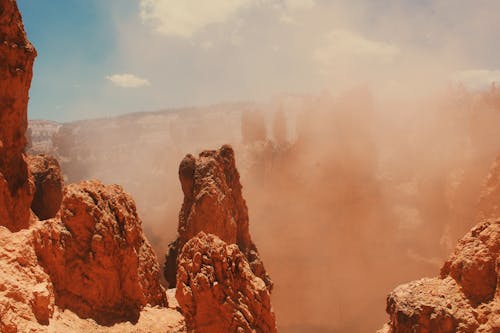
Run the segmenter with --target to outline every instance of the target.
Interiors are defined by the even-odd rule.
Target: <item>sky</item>
[[[500,82],[500,45],[498,41],[500,1],[494,0],[364,0],[354,1],[342,0],[17,0],[28,36],[38,51],[30,95],[28,115],[32,119],[46,119],[62,121],[111,116],[132,112],[240,101],[262,101],[282,93],[316,93],[326,90],[334,92],[353,85],[366,84],[387,94],[422,93],[428,88],[460,81],[472,89],[488,86],[493,81]]]

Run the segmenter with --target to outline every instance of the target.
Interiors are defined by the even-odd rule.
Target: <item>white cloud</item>
[[[476,70],[466,70],[455,73],[452,77],[451,80],[457,83],[461,83],[468,87],[473,89],[477,89],[486,88],[494,82],[498,84],[500,83],[500,70],[475,69]]]
[[[315,50],[314,57],[320,64],[327,66],[331,66],[348,64],[367,63],[383,64],[392,62],[396,56],[400,53],[400,49],[396,46],[387,42],[371,40],[351,31],[345,30],[334,30],[327,36],[322,45]]]
[[[287,24],[295,24],[296,22],[294,18],[287,14],[282,14],[279,19],[280,22]]]
[[[178,37],[189,38],[210,24],[225,22],[239,11],[252,3],[252,0],[153,0],[140,0],[140,17],[144,23],[152,25],[157,32],[165,35]]]
[[[130,74],[125,73],[123,74],[115,74],[107,76],[105,78],[110,81],[117,86],[127,88],[135,88],[147,86],[151,86],[149,80]]]
[[[293,10],[306,9],[313,8],[315,5],[315,1],[313,0],[285,0],[285,6],[289,9]]]

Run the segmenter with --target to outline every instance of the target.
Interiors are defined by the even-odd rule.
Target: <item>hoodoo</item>
[[[272,282],[265,270],[255,245],[250,238],[248,211],[242,192],[232,147],[225,145],[218,150],[203,151],[198,158],[188,155],[180,163],[179,176],[184,196],[184,201],[179,215],[178,238],[170,247],[165,270],[169,285],[176,285],[177,290],[176,295],[189,332],[207,333],[212,332],[276,332],[276,323],[270,300]]]
[[[0,0],[0,7],[0,225],[7,226],[12,232],[28,227],[30,219],[30,207],[34,192],[34,185],[26,163],[24,151],[26,143],[25,134],[27,127],[27,114],[28,94],[32,77],[32,67],[37,54],[35,49],[26,37],[22,20],[16,2],[12,0]]]
[[[242,194],[242,187],[238,170],[236,168],[234,151],[230,145],[224,145],[218,150],[210,150],[204,151],[196,158],[189,154],[181,161],[179,169],[179,176],[184,196],[184,200],[179,214],[178,237],[176,241],[171,244],[165,268],[165,276],[170,286],[175,286],[176,266],[177,257],[184,244],[201,231],[215,235],[228,244],[237,244],[241,252],[245,255],[254,274],[264,281],[270,291],[272,287],[272,281],[266,272],[255,245],[250,238],[248,210]]]

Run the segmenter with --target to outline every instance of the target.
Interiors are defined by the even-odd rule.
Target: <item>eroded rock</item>
[[[36,155],[34,156],[28,156],[28,163],[30,172],[33,176],[35,184],[35,192],[31,207],[32,210],[40,220],[44,220],[55,217],[60,207],[62,199],[64,183],[59,164],[57,160],[53,157],[45,155]]]
[[[40,326],[48,324],[54,310],[54,296],[53,287],[49,277],[38,263],[38,259],[34,250],[34,240],[32,230],[28,229],[13,233],[3,227],[0,227],[0,332],[39,332]]]
[[[177,256],[184,244],[201,231],[215,235],[228,244],[237,244],[241,252],[245,255],[254,274],[264,281],[270,291],[272,287],[272,282],[265,270],[255,245],[252,241],[249,232],[249,223],[248,210],[242,194],[242,188],[239,174],[236,168],[234,151],[230,145],[224,145],[218,150],[210,150],[200,153],[198,159],[191,155],[187,155],[180,164],[179,171],[179,177],[184,195],[184,199],[179,216],[178,240],[172,243],[167,258],[167,263],[165,267],[165,276],[170,286],[175,286],[176,266],[172,264],[177,262]]]
[[[71,310],[84,318],[94,318],[98,323],[107,324],[126,320],[134,322],[138,319],[139,311],[148,304],[166,306],[166,294],[159,281],[160,270],[154,252],[144,236],[134,201],[119,185],[106,186],[97,181],[85,181],[78,184],[72,184],[66,187],[59,216],[43,222],[36,234],[36,251],[42,265],[48,272],[54,285],[57,305]]]
[[[427,332],[444,333],[461,332],[465,333],[474,332],[500,332],[500,308],[498,284],[500,273],[500,219],[484,221],[476,226],[463,238],[459,242],[454,252],[442,267],[440,278],[418,280],[398,287],[387,297],[387,311],[390,317],[390,321],[384,332],[401,333],[411,333]]]
[[[229,245],[216,236],[201,232],[196,236],[190,239],[184,246],[178,258],[177,285],[176,297],[178,301],[182,312],[186,319],[186,324],[189,332],[207,333],[212,332],[227,332],[268,333],[277,332],[274,314],[271,307],[269,290],[263,280],[255,275],[248,263],[247,259],[236,244]]]
[[[33,182],[29,174],[24,152],[26,141],[25,134],[27,127],[27,112],[28,94],[32,77],[32,68],[36,53],[35,49],[27,39],[19,10],[14,0],[0,0],[0,224],[5,226],[12,231],[17,231],[28,226],[30,219],[30,206],[34,191]]]

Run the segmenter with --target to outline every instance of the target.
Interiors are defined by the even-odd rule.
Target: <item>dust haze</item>
[[[177,176],[178,164],[185,154],[216,148],[225,143],[233,144],[250,214],[250,230],[275,285],[273,300],[280,332],[363,332],[376,330],[387,319],[384,311],[386,294],[398,284],[424,276],[434,276],[460,236],[474,225],[475,209],[481,185],[500,147],[496,136],[500,129],[500,90],[494,85],[481,90],[470,90],[459,84],[452,84],[423,94],[405,94],[390,98],[367,84],[346,88],[335,93],[325,91],[306,95],[278,95],[266,102],[230,104],[133,114],[114,118],[90,120],[63,124],[54,137],[54,153],[60,157],[63,171],[70,182],[91,178],[122,185],[136,200],[145,231],[162,262],[169,242],[175,239],[178,213],[182,202],[182,193]]]
[[[393,1],[358,3],[287,0],[283,1],[241,1],[212,23],[201,10],[186,26],[190,31],[167,30],[171,6],[162,6],[149,24],[119,17],[120,2],[102,2],[99,6],[110,6],[118,34],[114,65],[149,79],[152,84],[142,91],[120,90],[109,83],[98,96],[82,96],[72,107],[82,120],[91,114],[112,115],[132,109],[159,110],[106,118],[64,123],[53,137],[52,153],[58,157],[68,182],[94,178],[121,185],[135,198],[144,229],[162,263],[169,243],[176,238],[177,220],[182,201],[182,192],[177,175],[179,163],[186,154],[232,144],[249,211],[251,234],[274,284],[272,299],[280,333],[373,332],[386,321],[385,297],[396,285],[425,276],[437,276],[441,264],[461,236],[475,224],[475,214],[481,186],[495,157],[500,153],[500,89],[494,82],[500,82],[500,72],[487,65],[498,64],[498,53],[483,46],[498,44],[497,22],[500,3],[438,0],[421,4]],[[169,105],[199,105],[195,107],[160,109]],[[161,34],[177,32],[179,36]]]

